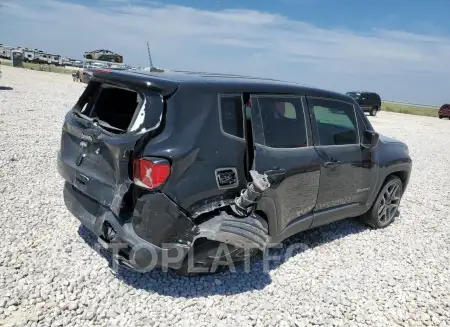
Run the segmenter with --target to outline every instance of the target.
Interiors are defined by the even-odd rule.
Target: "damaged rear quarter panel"
[[[162,193],[145,194],[137,200],[133,216],[133,228],[138,235],[145,240],[160,247],[164,244],[182,244],[190,247],[194,238],[198,233],[198,228],[167,196]]]
[[[162,192],[184,209],[189,216],[197,216],[196,213],[218,207],[215,204],[226,203],[233,199],[246,184],[244,165],[246,145],[245,140],[240,140],[226,135],[221,131],[219,117],[218,100],[219,92],[214,89],[206,89],[202,86],[181,86],[176,93],[167,103],[167,109],[164,122],[164,131],[154,138],[150,139],[143,153],[144,156],[164,157],[171,161],[171,175],[163,187]],[[215,174],[216,169],[222,167],[236,167],[239,182],[236,188],[225,190],[219,190]]]

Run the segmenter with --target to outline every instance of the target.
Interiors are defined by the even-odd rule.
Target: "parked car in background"
[[[61,146],[57,156],[58,170],[66,182],[63,193],[67,209],[96,235],[101,246],[112,252],[114,262],[136,270],[148,269],[148,264],[171,268],[183,275],[216,272],[214,263],[245,260],[251,253],[245,249],[264,250],[297,233],[349,217],[357,217],[374,228],[383,228],[391,224],[397,215],[401,199],[408,184],[412,166],[407,144],[378,134],[360,108],[352,98],[343,94],[271,80],[203,73],[147,73],[108,69],[91,69],[92,75],[88,85],[73,108],[66,115],[62,129]],[[224,245],[230,252],[222,252]]]
[[[381,100],[380,96],[376,93],[372,92],[356,92],[353,91],[345,93],[355,99],[361,108],[364,112],[369,112],[371,116],[376,116],[377,112],[381,110]]]
[[[444,104],[439,110],[438,114],[440,119],[445,118],[449,118],[450,120],[450,104]]]

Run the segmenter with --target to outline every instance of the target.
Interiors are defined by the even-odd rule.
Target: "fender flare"
[[[411,168],[411,160],[407,161],[393,164],[384,168],[380,170],[380,174],[378,178],[377,177],[377,182],[375,187],[366,204],[367,207],[370,208],[378,195],[386,180],[389,176],[395,173],[402,172],[407,172],[407,179],[403,186],[403,191],[405,191],[407,185],[409,180]]]

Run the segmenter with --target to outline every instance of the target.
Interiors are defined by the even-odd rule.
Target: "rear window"
[[[139,95],[135,92],[123,89],[112,87],[102,87],[96,101],[90,114],[90,118],[96,118],[100,121],[105,122],[112,126],[122,130],[126,130],[130,124],[134,115],[136,109],[141,102]]]
[[[96,121],[104,128],[112,132],[121,133],[125,132],[131,128],[134,129],[131,124],[135,117],[135,121],[143,124],[147,117],[146,113],[149,111],[155,111],[153,107],[160,107],[156,115],[158,117],[162,109],[162,100],[157,94],[153,97],[146,96],[147,101],[144,101],[144,95],[132,90],[118,87],[92,80],[89,84],[74,108],[91,119]],[[145,108],[142,107],[145,103]]]

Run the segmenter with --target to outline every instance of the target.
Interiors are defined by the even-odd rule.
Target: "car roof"
[[[150,81],[169,83],[175,83],[181,86],[192,86],[211,87],[223,92],[234,90],[244,92],[286,93],[299,94],[320,97],[330,97],[343,100],[349,102],[353,102],[352,98],[345,94],[318,88],[302,84],[290,82],[267,78],[229,74],[202,72],[180,71],[173,71],[165,70],[156,72],[134,71],[121,71],[117,73],[128,75],[134,75],[140,79],[146,78]]]
[[[350,91],[346,93],[356,93],[367,94],[371,94],[378,95],[378,93],[371,91]]]

